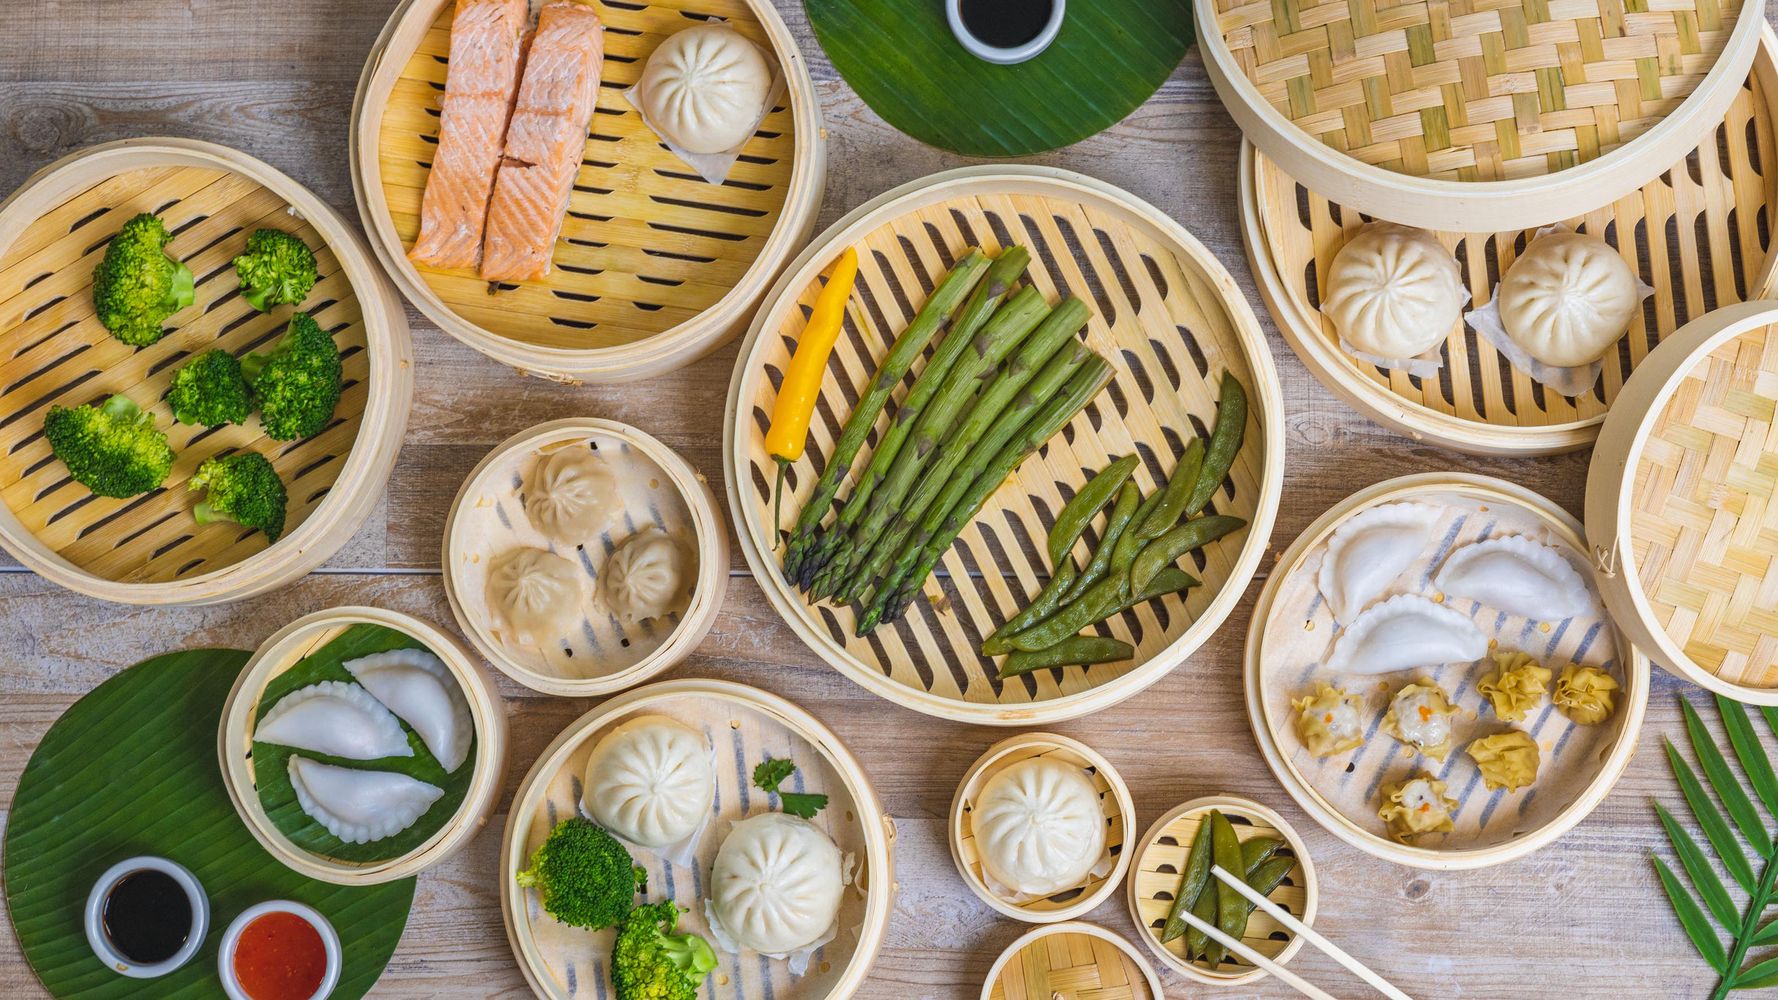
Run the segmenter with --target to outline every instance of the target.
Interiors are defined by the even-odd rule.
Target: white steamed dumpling
[[[582,575],[579,567],[570,560],[541,549],[520,547],[496,557],[489,567],[485,595],[489,608],[513,631],[539,645],[563,640],[581,619]]]
[[[701,734],[676,720],[658,715],[644,715],[624,722],[599,739],[586,764],[583,803],[587,813],[602,826],[622,839],[655,850],[684,841],[698,831],[711,811],[715,782],[710,746]]]
[[[662,42],[650,56],[638,84],[642,110],[651,126],[680,149],[693,154],[719,154],[741,145],[752,133],[770,93],[773,73],[758,47],[727,25],[707,24],[681,30]]]
[[[358,760],[413,756],[413,750],[396,716],[360,685],[339,681],[323,681],[292,692],[277,701],[256,725],[253,734],[254,741],[286,746],[339,758]]]
[[[991,776],[976,797],[970,816],[978,851],[987,874],[995,881],[1019,894],[1048,895],[1081,885],[1105,854],[1106,824],[1097,789],[1082,767],[1054,757],[1034,757],[1016,762]]]
[[[688,557],[684,546],[667,534],[652,527],[626,538],[611,555],[599,575],[601,593],[612,612],[628,623],[662,617],[677,603],[688,575]]]
[[[770,955],[786,955],[814,944],[826,936],[835,923],[842,895],[842,859],[839,849],[827,835],[805,819],[769,811],[736,823],[719,849],[712,868],[708,900],[710,912],[719,928],[718,940]]]
[[[608,528],[621,506],[616,477],[608,462],[585,446],[563,448],[539,457],[532,466],[525,484],[525,510],[533,525],[554,543],[570,547],[584,544],[596,538]]]
[[[410,647],[384,651],[344,662],[342,666],[377,700],[410,726],[446,772],[454,772],[466,761],[475,731],[469,705],[460,684],[440,658],[428,650]]]
[[[1429,232],[1388,223],[1370,223],[1339,250],[1329,267],[1321,310],[1351,348],[1379,358],[1399,360],[1417,358],[1441,344],[1457,324],[1466,298],[1460,267],[1447,249]]]
[[[1597,360],[1624,335],[1643,298],[1633,271],[1614,248],[1598,237],[1572,232],[1551,232],[1535,238],[1509,268],[1499,286],[1499,314],[1502,327],[1513,342],[1538,361],[1557,367],[1579,367]]]
[[[443,794],[442,788],[398,772],[338,767],[291,755],[287,762],[289,779],[302,811],[346,843],[360,844],[384,839],[410,828]]]

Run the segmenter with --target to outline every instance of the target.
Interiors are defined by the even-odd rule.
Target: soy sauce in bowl
[[[171,960],[187,944],[193,928],[193,909],[186,890],[171,875],[157,869],[142,869],[127,874],[112,887],[104,901],[102,919],[105,936],[121,955],[140,965],[153,965]]]
[[[1031,42],[1043,32],[1051,17],[1056,0],[960,0],[960,12],[965,29],[976,38],[992,48],[1013,49]]]

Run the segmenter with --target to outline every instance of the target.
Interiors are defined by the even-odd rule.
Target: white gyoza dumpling
[[[627,623],[661,617],[680,602],[688,572],[688,556],[685,547],[665,532],[650,527],[625,539],[609,557],[599,575],[600,591],[609,609]]]
[[[587,447],[566,447],[537,458],[525,481],[525,510],[533,525],[554,543],[570,547],[584,544],[596,538],[608,528],[621,508],[616,476],[608,463]]]
[[[1367,225],[1336,254],[1329,267],[1321,310],[1350,347],[1376,357],[1396,360],[1416,358],[1442,343],[1457,324],[1467,297],[1458,263],[1432,233],[1381,221]]]
[[[1034,757],[1016,762],[991,776],[977,795],[969,818],[984,868],[992,879],[1017,893],[1045,896],[1081,885],[1105,854],[1107,826],[1097,789],[1082,767],[1054,757]]]
[[[323,681],[292,692],[279,699],[256,725],[253,734],[254,741],[286,746],[340,758],[359,760],[413,756],[413,750],[395,715],[360,685],[339,681]]]
[[[773,955],[787,955],[820,941],[834,926],[842,894],[842,859],[839,849],[827,835],[809,821],[777,812],[766,812],[737,823],[722,844],[713,863],[708,900],[718,942]]]
[[[707,24],[681,30],[660,43],[649,58],[638,83],[641,107],[649,122],[663,137],[689,154],[713,154],[728,151],[742,144],[753,132],[771,88],[773,73],[761,51],[750,41],[727,25]]]
[[[582,801],[587,814],[612,833],[632,843],[657,850],[683,841],[697,832],[710,813],[715,786],[710,746],[700,733],[669,717],[647,714],[624,722],[599,739],[587,761]]]
[[[342,666],[373,696],[412,728],[446,772],[455,772],[467,759],[475,728],[464,691],[445,663],[429,650],[409,647],[384,651],[344,662]]]
[[[319,763],[293,754],[287,760],[287,774],[301,810],[345,843],[360,844],[383,839],[404,831],[418,821],[443,794],[442,788],[398,772],[349,768]]]
[[[565,638],[581,618],[582,574],[579,567],[569,560],[542,549],[521,546],[495,557],[489,567],[485,591],[488,606],[513,632],[539,645],[554,643]]]
[[[1600,358],[1626,331],[1643,298],[1633,271],[1615,249],[1598,237],[1572,232],[1549,232],[1534,239],[1507,271],[1500,284],[1498,306],[1501,325],[1512,340],[1535,359],[1553,367],[1585,366]]]

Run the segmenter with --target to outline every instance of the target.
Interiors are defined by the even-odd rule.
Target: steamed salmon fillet
[[[438,143],[422,199],[420,233],[408,256],[417,263],[440,268],[471,268],[479,262],[485,221],[504,144],[504,137],[518,89],[528,17],[527,0],[459,0],[452,22],[449,58]]]
[[[532,280],[549,275],[553,252],[588,139],[588,128],[596,107],[603,56],[603,25],[590,7],[570,2],[553,2],[542,9],[525,66],[488,215],[480,275],[489,280]]]

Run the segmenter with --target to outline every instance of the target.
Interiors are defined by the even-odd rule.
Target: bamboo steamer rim
[[[1226,793],[1192,799],[1162,814],[1145,832],[1137,843],[1135,867],[1140,870],[1142,861],[1168,826],[1185,817],[1215,809],[1261,822],[1281,836],[1294,855],[1302,874],[1305,899],[1300,921],[1311,927],[1318,912],[1319,900],[1318,876],[1306,845],[1295,829],[1277,812],[1255,801]],[[1267,977],[1271,973],[1254,966],[1240,973],[1208,971],[1194,963],[1185,962],[1168,950],[1142,921],[1139,905],[1138,879],[1133,875],[1127,881],[1127,902],[1132,921],[1138,931],[1138,935],[1163,964],[1184,976],[1209,985],[1241,985]],[[1280,965],[1287,963],[1303,946],[1303,937],[1291,932],[1291,939],[1272,961]]]
[[[390,15],[362,69],[353,104],[347,145],[355,202],[373,251],[401,293],[426,317],[454,338],[523,374],[569,383],[630,381],[662,374],[697,360],[732,339],[742,321],[789,256],[809,240],[823,201],[826,183],[826,136],[818,97],[796,40],[770,0],[743,0],[769,38],[795,121],[793,164],[784,207],[758,255],[727,294],[696,317],[660,333],[607,348],[564,348],[527,344],[499,335],[457,315],[430,287],[407,256],[393,225],[380,174],[380,118],[406,59],[451,0],[403,0]],[[392,47],[404,55],[390,59]]]
[[[484,667],[450,634],[427,621],[401,612],[366,606],[340,606],[311,613],[281,628],[261,644],[238,676],[224,704],[218,732],[218,754],[225,785],[238,815],[258,842],[282,864],[304,876],[337,885],[374,885],[413,876],[454,856],[483,828],[497,805],[504,777],[508,724],[505,709]],[[469,788],[455,813],[424,843],[399,857],[372,863],[338,863],[298,847],[273,824],[260,801],[248,752],[259,698],[267,683],[313,650],[306,645],[324,631],[357,624],[375,624],[398,631],[421,643],[446,665],[466,696],[476,734],[476,752],[465,764],[473,769]]]
[[[476,651],[513,680],[542,693],[566,697],[585,697],[609,694],[649,679],[680,662],[702,642],[715,623],[728,589],[731,560],[726,526],[719,507],[703,475],[665,443],[631,425],[602,418],[569,417],[536,425],[513,435],[494,447],[464,480],[450,508],[443,534],[441,562],[444,589],[455,620]],[[633,446],[660,468],[692,513],[698,564],[691,602],[667,640],[654,651],[622,671],[605,676],[568,679],[540,673],[515,658],[468,609],[485,605],[485,596],[460,594],[454,570],[461,514],[474,497],[484,477],[516,456],[550,443],[594,434],[613,436]]]
[[[1573,801],[1551,821],[1508,842],[1486,848],[1446,850],[1406,845],[1379,836],[1349,820],[1304,779],[1288,755],[1273,737],[1261,690],[1264,635],[1279,588],[1297,571],[1302,561],[1351,515],[1360,510],[1432,491],[1465,493],[1531,512],[1578,553],[1588,551],[1580,524],[1557,505],[1533,491],[1498,478],[1458,472],[1431,472],[1398,477],[1364,488],[1333,505],[1298,536],[1277,561],[1254,607],[1243,656],[1245,694],[1250,728],[1270,769],[1298,805],[1324,828],[1347,844],[1387,861],[1421,869],[1447,871],[1472,870],[1517,860],[1551,844],[1588,816],[1617,784],[1634,753],[1645,713],[1650,683],[1650,660],[1613,619],[1614,640],[1623,651],[1625,680],[1617,739],[1599,763],[1598,773]]]
[[[1554,173],[1495,181],[1449,181],[1399,173],[1368,164],[1322,143],[1273,107],[1236,63],[1220,26],[1215,2],[1197,3],[1195,13],[1204,67],[1220,99],[1247,138],[1315,191],[1339,203],[1388,221],[1434,230],[1486,231],[1533,228],[1553,218],[1574,215],[1574,205],[1594,210],[1647,183],[1688,152],[1722,118],[1753,61],[1765,23],[1763,3],[1743,2],[1730,36],[1718,58],[1682,103],[1644,133],[1590,160]]]
[[[982,1000],[991,1000],[994,988],[1005,970],[1025,949],[1045,938],[1055,935],[1083,935],[1107,942],[1117,948],[1141,974],[1150,992],[1150,1000],[1164,1000],[1165,995],[1158,977],[1151,963],[1124,937],[1097,925],[1080,921],[1070,921],[1034,927],[1009,944],[996,959],[984,980],[980,996]]]
[[[1677,644],[1656,617],[1630,546],[1636,516],[1634,496],[1636,473],[1651,432],[1688,373],[1722,345],[1760,327],[1778,323],[1778,301],[1750,301],[1708,312],[1670,335],[1636,369],[1607,418],[1589,466],[1585,493],[1586,539],[1602,595],[1613,617],[1624,622],[1638,648],[1657,653],[1662,667],[1717,694],[1742,702],[1778,707],[1778,687],[1761,687],[1725,680],[1698,663]]]
[[[1056,733],[1034,732],[1011,735],[990,746],[971,766],[957,786],[949,810],[947,838],[953,862],[966,885],[980,899],[1001,914],[1029,923],[1048,924],[1068,921],[1085,914],[1114,893],[1130,867],[1132,853],[1128,848],[1136,818],[1131,792],[1117,770],[1103,754],[1081,742]],[[1113,868],[1091,892],[1086,892],[1057,910],[1036,910],[1029,908],[1043,899],[1017,904],[992,893],[976,869],[965,861],[961,848],[965,825],[971,821],[963,806],[974,799],[988,779],[1018,761],[1002,763],[1012,752],[1043,747],[1044,753],[1062,751],[1083,759],[1104,779],[1119,811],[1123,833],[1121,848],[1107,839],[1106,853],[1113,858]]]
[[[900,887],[894,878],[895,823],[882,806],[863,767],[836,735],[806,710],[782,697],[748,685],[716,679],[688,678],[656,682],[632,689],[603,702],[572,722],[543,750],[518,787],[508,811],[500,842],[499,871],[501,910],[508,942],[532,991],[542,1000],[553,997],[535,968],[528,927],[515,919],[515,908],[523,905],[524,894],[515,892],[513,875],[526,855],[525,842],[539,797],[576,749],[591,734],[619,717],[644,710],[650,703],[690,695],[735,703],[762,713],[787,726],[819,752],[840,777],[857,810],[856,821],[863,832],[866,848],[866,915],[851,962],[826,1000],[846,1000],[861,986],[885,940],[893,904]]]
[[[1017,726],[1062,722],[1110,707],[1147,688],[1190,656],[1229,616],[1258,569],[1281,502],[1285,446],[1282,390],[1265,336],[1243,293],[1224,266],[1200,241],[1170,216],[1114,185],[1071,170],[1040,165],[988,164],[947,169],[897,186],[856,207],[815,238],[783,272],[761,304],[742,343],[730,383],[724,420],[723,465],[729,508],[745,559],[774,609],[811,650],[861,686],[887,700],[931,716],[975,724]],[[762,337],[775,328],[780,314],[796,306],[795,293],[813,281],[838,251],[921,202],[936,200],[955,190],[993,184],[1035,186],[1050,194],[1105,201],[1145,221],[1196,267],[1218,295],[1239,341],[1254,384],[1246,386],[1250,411],[1259,413],[1265,459],[1258,502],[1246,529],[1247,539],[1222,589],[1176,640],[1154,657],[1108,682],[1071,695],[1020,705],[965,702],[906,686],[856,661],[828,636],[809,627],[797,610],[801,597],[787,586],[764,531],[741,492],[747,458],[741,415],[743,392],[758,374],[752,358]]]
[[[405,431],[412,394],[413,358],[407,323],[396,294],[360,238],[334,210],[289,176],[248,154],[214,143],[173,137],[148,137],[98,144],[67,155],[39,169],[0,204],[0,254],[42,214],[107,177],[159,165],[201,167],[246,177],[286,201],[324,239],[361,303],[370,381],[358,434],[327,497],[302,524],[260,552],[225,567],[177,581],[134,583],[109,580],[83,569],[37,540],[5,504],[0,504],[0,545],[30,570],[64,588],[98,599],[138,605],[202,605],[242,599],[281,586],[310,572],[340,549],[367,519],[391,473]]]

